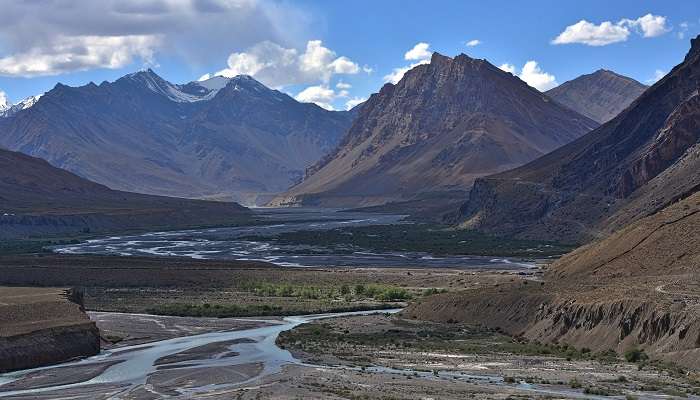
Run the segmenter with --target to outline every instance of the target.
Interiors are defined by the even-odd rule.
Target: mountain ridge
[[[597,123],[556,103],[515,76],[503,71],[484,60],[473,59],[463,54],[451,58],[434,52],[430,63],[414,67],[396,84],[386,84],[365,102],[353,124],[336,149],[307,170],[307,179],[275,199],[272,205],[316,205],[369,206],[394,201],[409,200],[412,195],[428,191],[466,188],[477,177],[523,164],[566,143],[593,128]]]
[[[78,87],[70,87],[59,83],[33,106],[0,121],[0,146],[45,159],[54,165],[115,189],[166,196],[236,200],[254,204],[262,197],[285,189],[300,179],[305,168],[332,149],[350,124],[353,114],[349,112],[330,112],[310,103],[299,103],[288,95],[268,88],[250,77],[219,78],[179,85],[169,83],[150,69],[127,75],[113,82],[93,83]]]
[[[516,169],[477,180],[467,201],[460,210],[464,227],[509,236],[536,238],[553,238],[579,241],[607,235],[607,231],[620,227],[666,206],[693,193],[698,189],[697,162],[700,110],[700,102],[697,98],[700,79],[700,40],[696,38],[683,62],[644,93],[616,117],[602,126],[568,145]]]
[[[628,106],[647,89],[647,86],[640,83],[633,79],[605,69],[600,69],[590,74],[582,75],[545,92],[549,96],[561,104],[602,124],[613,118]]]

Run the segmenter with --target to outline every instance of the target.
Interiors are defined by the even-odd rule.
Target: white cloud
[[[422,64],[429,64],[432,53],[429,49],[429,43],[420,42],[407,52],[405,54],[404,58],[407,60],[417,60],[417,61],[407,66],[395,68],[388,74],[383,77],[384,82],[395,84],[401,80],[406,72],[415,67]]]
[[[559,85],[554,75],[542,71],[537,62],[530,60],[532,61],[527,61],[518,74],[517,69],[514,65],[506,63],[502,64],[499,68],[504,71],[513,74],[517,76],[529,85],[541,91],[545,91],[557,86]]]
[[[368,65],[364,65],[362,68],[364,73],[369,74],[371,74],[373,72],[373,68],[369,67]]]
[[[404,67],[394,68],[391,73],[388,74],[383,77],[384,82],[389,83],[395,84],[399,82],[403,78],[404,74],[413,68],[419,65],[426,64],[430,64],[430,59],[425,59]]]
[[[342,56],[334,60],[330,65],[336,74],[355,74],[359,72],[359,66],[346,57]]]
[[[300,54],[296,49],[283,47],[276,43],[267,41],[256,44],[244,52],[232,53],[227,60],[228,68],[219,71],[214,74],[229,77],[243,74],[252,76],[269,86],[279,88],[289,85],[300,84],[322,83],[327,85],[333,75],[340,74],[356,74],[361,70],[357,64],[345,56],[338,57],[334,51],[323,46],[320,40],[307,41],[306,50]]]
[[[323,108],[330,110],[335,110],[331,103],[338,97],[334,90],[329,88],[326,86],[318,85],[320,86],[311,86],[306,88],[295,96],[295,99],[301,102],[310,103],[314,103]]]
[[[405,60],[422,60],[428,58],[430,58],[432,53],[429,49],[429,44],[424,42],[420,42],[414,46],[411,50],[407,51],[404,56]]]
[[[367,99],[363,97],[356,97],[354,98],[349,100],[345,103],[345,107],[347,111],[362,103],[366,101]]]
[[[0,110],[2,110],[9,107],[9,103],[5,92],[1,90],[0,91]]]
[[[340,89],[344,89],[346,90],[352,88],[352,85],[341,81],[336,84],[336,88]]]
[[[482,43],[481,41],[477,39],[474,39],[467,42],[466,41],[466,46],[469,47],[474,47]]]
[[[53,75],[68,72],[86,70],[96,68],[120,68],[130,64],[137,58],[150,65],[154,64],[153,57],[155,48],[160,44],[159,36],[141,35],[139,36],[99,36],[59,37],[54,39],[50,48],[33,49],[25,53],[19,53],[0,58],[0,75],[19,76],[26,76]]]
[[[520,78],[531,86],[541,91],[546,91],[558,85],[558,84],[554,75],[542,71],[537,62],[535,61],[528,61],[523,67],[519,76]]]
[[[505,63],[498,67],[504,71],[512,74],[516,74],[516,68],[514,65],[506,63]]]
[[[636,19],[623,19],[615,23],[609,21],[605,21],[597,25],[584,19],[575,24],[568,26],[550,43],[555,44],[567,44],[578,43],[593,46],[602,46],[625,41],[629,38],[631,32],[630,28],[639,33],[646,38],[657,37],[671,30],[667,25],[667,17],[647,14]]]
[[[563,44],[580,43],[592,46],[603,46],[618,42],[626,41],[631,32],[627,27],[614,24],[609,21],[604,22],[599,25],[583,20],[582,20],[577,23],[569,26],[552,41],[552,44]]]
[[[662,16],[656,16],[649,13],[641,17],[634,20],[625,19],[620,22],[635,28],[641,30],[643,37],[656,37],[668,32],[672,29],[666,25],[666,17]]]
[[[666,75],[666,72],[662,70],[658,69],[656,69],[654,73],[654,76],[646,81],[646,83],[650,84],[654,84],[655,83],[661,79]]]
[[[0,76],[32,76],[51,75],[100,68],[121,68],[133,63],[155,65],[155,56],[164,55],[178,57],[193,66],[220,60],[230,53],[232,39],[241,49],[266,40],[275,42],[284,41],[292,42],[305,35],[311,18],[291,5],[264,0],[121,0],[79,1],[22,1],[0,0]]]

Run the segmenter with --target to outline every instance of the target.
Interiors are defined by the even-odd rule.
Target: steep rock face
[[[233,199],[253,203],[259,196],[284,190],[301,179],[304,169],[331,150],[350,125],[353,114],[346,112],[329,112],[313,104],[303,104],[282,93],[269,89],[252,78],[241,76],[229,79],[218,77],[185,85],[174,85],[149,70],[128,75],[112,83],[92,84],[76,88],[60,84],[40,98],[35,105],[9,118],[0,118],[0,146],[45,159],[54,165],[115,189],[150,194],[195,198]]]
[[[460,55],[453,59],[435,53],[430,64],[415,67],[396,85],[387,84],[363,105],[357,118],[337,149],[308,170],[303,182],[275,200],[274,204],[321,204],[370,205],[409,199],[420,193],[461,188],[470,185],[474,178],[522,164],[573,140],[596,126],[595,122],[558,104],[512,75],[504,72],[487,62]]]
[[[115,191],[52,166],[46,161],[15,152],[0,150],[0,238],[4,239],[44,234],[57,234],[114,231],[129,229],[160,229],[231,223],[246,217],[250,211],[238,204],[170,198]]]
[[[627,107],[646,90],[647,86],[640,83],[633,79],[615,73],[611,71],[601,69],[593,73],[581,76],[556,87],[546,92],[547,95],[559,103],[602,124],[613,118]]]
[[[416,318],[445,321],[449,319],[480,323],[534,340],[556,343],[566,343],[599,351],[611,349],[621,352],[631,347],[642,347],[653,357],[700,369],[700,310],[698,306],[698,272],[700,265],[700,193],[696,193],[652,215],[636,221],[604,239],[579,248],[558,260],[546,272],[544,285],[521,282],[508,287],[485,288],[463,293],[447,294],[426,299],[405,311]]]
[[[12,287],[14,288],[0,288],[0,359],[0,372],[5,372],[42,366],[62,362],[73,358],[90,356],[100,353],[100,336],[96,326],[83,311],[81,305],[72,301],[68,291],[60,289],[28,288]]]
[[[659,210],[671,202],[686,197],[697,190],[696,148],[698,141],[698,91],[700,83],[700,39],[695,39],[691,50],[683,62],[636,100],[632,105],[611,121],[572,143],[517,169],[480,179],[476,182],[467,202],[460,208],[463,226],[493,233],[521,237],[574,241],[580,241],[606,235],[609,230],[622,226],[627,222]],[[641,214],[634,217],[631,208]],[[621,221],[612,225],[611,220]]]

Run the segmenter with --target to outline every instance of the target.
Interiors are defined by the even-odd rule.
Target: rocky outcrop
[[[308,170],[304,181],[273,201],[273,205],[294,204],[344,206],[364,206],[410,200],[428,193],[463,190],[471,185],[475,178],[518,166],[565,144],[596,127],[597,123],[553,101],[515,76],[505,72],[485,60],[474,59],[462,54],[452,58],[435,53],[429,64],[420,65],[407,72],[398,84],[387,84],[363,105],[355,121],[336,149]]]
[[[547,95],[559,103],[602,124],[613,118],[627,107],[646,90],[647,86],[642,84],[631,78],[623,76],[608,70],[601,69],[593,73],[581,76],[566,82],[546,92]]]
[[[557,260],[545,273],[545,282],[521,281],[510,285],[434,296],[409,307],[406,312],[413,317],[430,320],[476,322],[495,328],[500,328],[513,335],[550,343],[565,343],[598,351],[610,349],[621,352],[633,347],[643,348],[652,357],[667,360],[700,370],[700,262],[700,193],[696,193],[653,214],[628,225],[602,240],[583,246]]]
[[[55,364],[77,358],[90,356],[98,354],[100,350],[100,339],[99,332],[94,323],[85,323],[85,324],[55,327],[7,337],[0,337],[0,373]]]
[[[619,220],[628,223],[637,218],[641,218],[693,193],[698,186],[690,183],[697,174],[694,159],[699,137],[700,102],[697,97],[700,83],[700,39],[695,39],[686,58],[666,76],[646,91],[624,111],[606,124],[569,144],[519,168],[477,180],[467,202],[462,206],[460,222],[467,228],[517,237],[581,242],[604,236],[623,225],[618,224],[610,225],[609,220]],[[635,203],[636,217],[627,207]],[[625,213],[625,218],[619,218],[618,213]]]
[[[100,350],[100,335],[95,323],[89,320],[81,305],[75,302],[80,296],[71,295],[70,291],[59,289],[33,288],[0,288],[0,372],[32,368],[61,362],[76,358],[98,354]]]

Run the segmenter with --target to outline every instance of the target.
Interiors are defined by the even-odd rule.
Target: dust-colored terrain
[[[81,309],[67,289],[53,288],[0,287],[0,372],[61,362],[72,358],[97,354],[100,349],[99,335],[96,326]]]
[[[652,216],[639,220],[605,239],[583,247],[563,257],[551,266],[545,276],[545,283],[535,285],[526,280],[487,288],[438,295],[409,307],[408,314],[420,319],[439,320],[478,321],[493,327],[499,327],[510,333],[544,341],[565,343],[597,350],[611,349],[621,352],[637,347],[645,350],[651,358],[677,363],[696,370],[700,368],[700,300],[698,268],[700,264],[700,194],[696,194]]]
[[[435,323],[406,319],[400,316],[373,315],[325,320],[303,325],[280,335],[278,342],[307,363],[327,366],[324,379],[312,380],[309,375],[320,375],[319,370],[295,376],[297,386],[308,391],[307,396],[329,398],[396,398],[419,399],[427,397],[453,399],[469,397],[486,398],[506,398],[520,395],[525,398],[623,396],[646,398],[664,394],[682,396],[692,395],[699,390],[695,375],[689,376],[673,371],[623,361],[613,353],[598,353],[586,350],[580,351],[568,346],[552,346],[510,337],[483,327],[458,323]]]
[[[302,314],[387,307],[423,296],[428,291],[454,291],[490,282],[509,282],[521,274],[537,275],[539,271],[487,271],[448,269],[342,268],[304,268],[282,267],[260,262],[224,261],[209,261],[178,258],[54,255],[0,256],[0,285],[19,285],[79,287],[85,294],[85,305],[88,310],[217,317]]]

